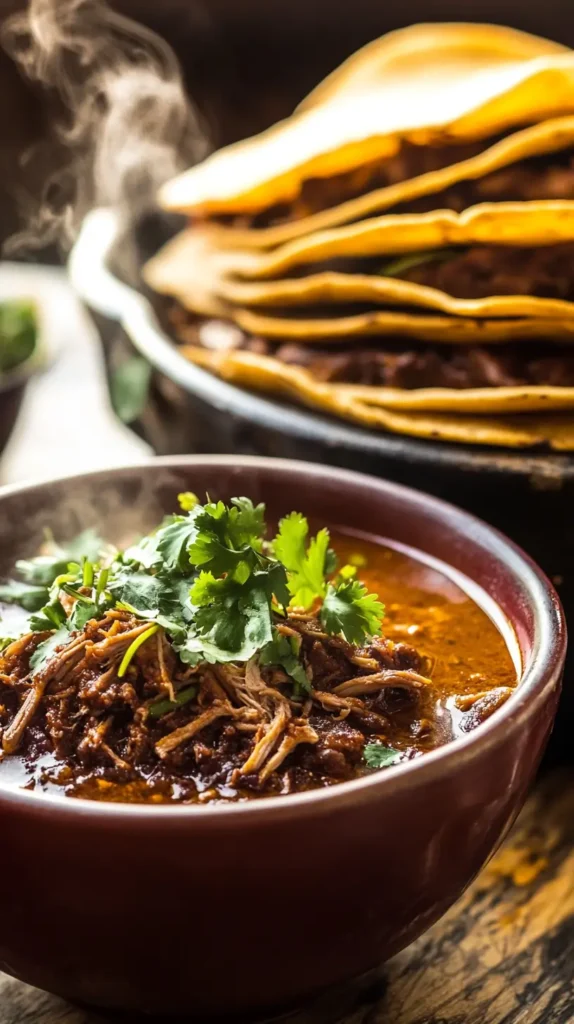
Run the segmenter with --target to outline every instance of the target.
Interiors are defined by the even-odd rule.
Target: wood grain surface
[[[538,784],[507,841],[456,906],[424,936],[388,964],[377,977],[357,989],[334,993],[287,1019],[290,1024],[393,1024],[571,1024],[574,1020],[574,769],[553,773]],[[0,1024],[118,1024],[123,1018],[75,1007],[0,974]],[[131,1017],[130,1024],[140,1024],[140,1019]]]

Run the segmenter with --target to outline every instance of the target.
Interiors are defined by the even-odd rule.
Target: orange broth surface
[[[514,687],[518,683],[517,670],[505,639],[497,626],[468,593],[444,572],[420,560],[420,553],[410,553],[393,546],[339,533],[333,533],[333,543],[341,562],[361,563],[358,567],[358,577],[385,603],[385,616],[382,629],[384,635],[397,642],[407,642],[432,660],[432,682],[440,699],[445,702],[453,695],[469,693],[503,686]]]

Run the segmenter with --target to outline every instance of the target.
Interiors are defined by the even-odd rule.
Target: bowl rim
[[[566,653],[567,635],[564,613],[558,596],[551,582],[536,564],[521,548],[499,531],[473,515],[448,502],[407,486],[354,471],[297,460],[241,455],[188,455],[150,458],[107,469],[63,475],[47,481],[20,482],[0,487],[0,510],[4,500],[20,494],[30,495],[74,481],[107,480],[137,471],[152,472],[156,466],[174,469],[214,465],[302,473],[318,482],[323,478],[332,479],[333,473],[353,487],[371,487],[384,499],[385,495],[399,496],[417,511],[431,510],[460,536],[472,536],[474,542],[487,546],[496,559],[519,580],[526,591],[534,613],[534,645],[532,658],[515,691],[500,709],[476,729],[412,761],[389,767],[383,771],[328,787],[285,796],[272,796],[236,804],[196,805],[153,805],[105,802],[13,789],[0,783],[0,804],[15,804],[34,812],[120,821],[122,816],[133,821],[193,822],[193,827],[260,819],[260,815],[284,819],[325,809],[334,810],[374,799],[381,790],[392,785],[394,793],[399,793],[413,784],[415,779],[422,783],[448,776],[455,765],[483,754],[505,741],[510,732],[535,713],[549,691],[559,685]]]
[[[151,302],[143,291],[122,281],[108,266],[115,246],[125,234],[125,226],[116,210],[101,207],[90,211],[84,219],[68,260],[68,273],[74,289],[87,307],[100,316],[120,323],[134,347],[152,366],[188,393],[198,398],[216,410],[222,410],[261,427],[276,428],[279,413],[282,432],[288,436],[332,448],[337,446],[372,457],[388,457],[396,460],[405,459],[424,466],[436,466],[437,462],[455,470],[508,474],[519,477],[567,480],[574,477],[574,454],[567,452],[538,452],[534,449],[511,449],[425,439],[373,430],[302,407],[251,391],[218,377],[185,359],[159,322]]]

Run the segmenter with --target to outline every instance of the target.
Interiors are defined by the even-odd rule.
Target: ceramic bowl
[[[0,574],[8,571],[16,556],[33,553],[46,525],[62,539],[91,524],[118,543],[154,524],[163,512],[175,509],[177,492],[188,489],[220,499],[241,493],[266,502],[271,516],[297,508],[325,522],[401,542],[442,561],[485,590],[515,634],[523,668],[520,687],[500,711],[472,733],[412,763],[323,790],[229,806],[145,806],[96,803],[0,787],[0,875],[4,880],[0,926],[0,969],[31,984],[88,1004],[158,1013],[186,1012],[203,1021],[212,1015],[245,1014],[249,1019],[301,1003],[315,994],[372,969],[417,937],[453,904],[493,852],[520,809],[552,728],[566,648],[564,618],[552,586],[536,566],[502,535],[455,507],[396,484],[313,464],[237,456],[173,458],[31,486],[6,488],[0,494]]]

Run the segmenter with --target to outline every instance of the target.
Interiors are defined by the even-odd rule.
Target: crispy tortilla
[[[544,339],[573,343],[574,339],[574,316],[561,320],[556,318],[476,319],[416,314],[383,310],[333,318],[304,319],[261,315],[248,310],[235,308],[229,316],[247,333],[271,339],[294,339],[303,343],[328,341],[346,343],[360,337],[379,336],[394,336],[428,342],[451,344],[485,344]]]
[[[257,136],[225,148],[163,186],[158,197],[163,208],[205,214],[252,212],[295,198],[303,180],[312,177],[330,177],[396,154],[401,138],[422,145],[455,143],[486,138],[512,128],[574,111],[574,53],[561,45],[497,25],[456,24],[418,25],[389,34],[360,50],[312,92],[292,116]]]
[[[543,298],[525,295],[508,295],[474,299],[460,299],[447,294],[436,288],[397,278],[362,274],[348,274],[325,271],[302,278],[260,282],[245,282],[223,278],[220,284],[220,293],[226,301],[239,307],[304,307],[316,304],[321,306],[356,303],[400,307],[418,307],[455,317],[488,319],[521,318],[572,319],[574,315],[574,304],[567,300]]]
[[[390,214],[319,232],[311,236],[293,240],[269,252],[258,253],[230,252],[226,255],[228,272],[252,280],[276,277],[299,266],[342,257],[356,257],[385,256],[458,245],[489,244],[531,247],[549,245],[570,241],[574,238],[574,200],[542,200],[544,201],[483,203],[469,207],[460,213],[446,209],[417,214]]]
[[[142,275],[147,285],[157,293],[174,297],[186,308],[206,317],[218,317],[226,315],[227,304],[224,300],[219,282],[224,279],[229,269],[226,254],[213,245],[208,235],[198,229],[187,229],[174,236],[143,266]]]
[[[447,389],[424,389],[426,396],[419,405],[419,392],[319,382],[304,368],[282,363],[275,359],[241,351],[217,352],[194,346],[182,346],[182,352],[188,359],[231,382],[254,390],[277,394],[350,421],[390,432],[455,442],[521,448],[544,444],[558,450],[574,450],[574,414],[553,413],[549,410],[574,410],[574,389],[528,387],[497,389],[476,389],[470,392]],[[541,408],[549,411],[545,415],[525,414],[521,410],[539,412]],[[496,416],[496,412],[512,412],[511,416]],[[430,391],[435,393],[430,407],[428,401]],[[568,392],[566,400],[561,392]],[[484,410],[484,415],[475,414]]]
[[[213,228],[221,248],[252,249],[269,249],[295,238],[306,236],[318,231],[356,221],[393,208],[400,204],[441,192],[461,182],[480,178],[523,160],[560,151],[574,144],[574,116],[568,116],[549,120],[518,131],[488,147],[478,155],[439,169],[427,172],[387,186],[368,191],[357,197],[308,216],[290,220],[265,228],[247,228],[218,225]]]
[[[277,330],[287,330],[285,336],[299,336],[307,327],[309,320],[288,321],[287,327],[282,326],[286,318],[269,317],[255,321],[252,307],[302,307],[360,303],[373,305],[379,328],[387,322],[391,331],[404,324],[407,331],[428,330],[430,334],[419,336],[430,339],[451,329],[459,338],[475,340],[478,331],[482,340],[499,340],[519,336],[510,324],[502,332],[499,325],[472,324],[472,320],[518,318],[517,323],[530,319],[569,321],[574,317],[574,305],[567,300],[507,295],[476,299],[455,298],[435,288],[393,277],[323,271],[300,278],[250,281],[232,275],[239,267],[246,276],[250,267],[257,267],[258,254],[236,251],[229,253],[222,249],[210,231],[188,228],[171,239],[144,267],[144,279],[156,292],[173,296],[187,309],[204,316],[231,317],[241,323],[254,323],[258,332],[277,337]],[[386,313],[376,309],[382,306],[409,308],[416,307],[443,315],[440,319],[393,312]],[[360,321],[353,317],[350,333],[365,332],[365,316],[371,322],[372,314],[366,314]],[[344,323],[338,317],[327,320],[329,332],[345,330]],[[312,334],[320,329],[314,319],[309,329]],[[460,323],[461,317],[470,318],[465,326]],[[452,324],[448,318],[459,318],[459,322]]]
[[[232,320],[249,333],[269,338],[289,338],[311,343],[326,339],[342,342],[371,335],[397,336],[442,343],[499,343],[516,339],[551,338],[555,340],[574,341],[574,305],[563,301],[507,296],[478,300],[456,300],[434,289],[389,278],[366,278],[364,286],[374,292],[380,282],[379,300],[396,307],[401,302],[421,306],[421,314],[395,309],[380,309],[349,316],[315,318],[270,315],[234,305],[232,300],[239,297],[243,287],[278,297],[293,286],[313,289],[320,275],[294,281],[253,283],[231,282],[225,277],[229,254],[212,252],[208,238],[198,231],[188,230],[175,237],[143,268],[146,283],[157,292],[174,297],[187,309],[198,315]],[[355,301],[359,301],[361,281],[352,283]],[[448,315],[464,309],[478,311],[471,315]],[[335,275],[325,275],[330,282]]]

